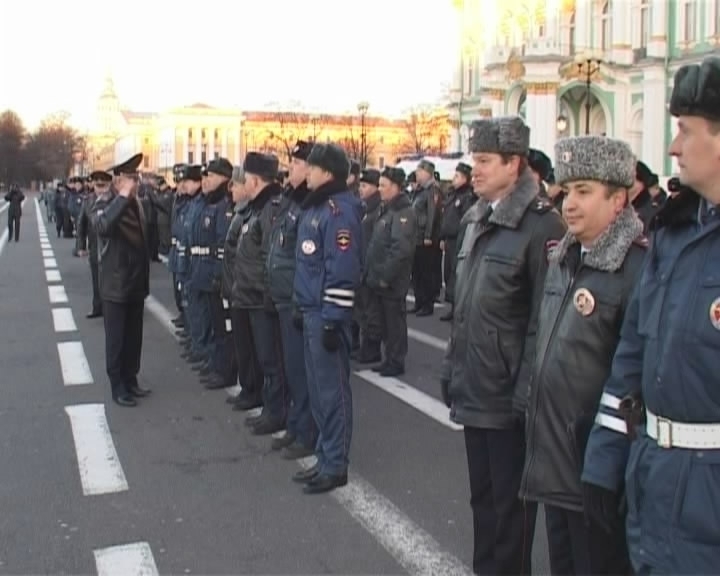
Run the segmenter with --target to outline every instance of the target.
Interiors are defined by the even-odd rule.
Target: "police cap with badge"
[[[315,166],[331,174],[335,180],[346,181],[348,177],[350,169],[350,163],[346,153],[343,148],[336,144],[332,143],[323,144],[321,143],[315,143],[306,161],[311,166]]]
[[[297,141],[291,152],[291,157],[301,160],[306,161],[311,152],[313,147],[313,143],[302,140],[297,140]]]
[[[198,182],[202,181],[202,175],[203,167],[200,165],[184,165],[183,167],[179,168],[175,176],[176,180],[180,182],[184,180],[188,180]]]
[[[114,176],[127,176],[131,177],[136,176],[144,155],[140,153],[133,156],[124,162],[111,168],[110,171]]]

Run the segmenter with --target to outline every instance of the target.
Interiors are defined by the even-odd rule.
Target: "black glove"
[[[449,392],[450,379],[443,378],[441,381],[441,392],[443,401],[448,408],[451,408],[451,400]]]
[[[326,324],[323,329],[322,343],[325,349],[329,352],[335,352],[339,349],[340,345],[340,339],[341,337],[336,325],[334,324]]]
[[[303,331],[303,315],[301,310],[294,306],[292,310],[292,321],[294,328],[300,331]]]
[[[583,502],[585,519],[587,523],[596,525],[606,532],[612,534],[617,528],[619,520],[619,505],[617,495],[613,492],[597,485],[582,482],[583,496]]]

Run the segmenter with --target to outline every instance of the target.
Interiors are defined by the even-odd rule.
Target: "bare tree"
[[[401,146],[402,152],[408,153],[432,155],[442,153],[445,149],[447,137],[445,133],[445,119],[428,107],[419,107],[409,111],[404,122],[407,134],[405,140]]]
[[[366,165],[373,153],[376,145],[371,137],[372,132],[371,123],[366,120],[364,139],[363,138],[363,128],[353,116],[342,117],[345,125],[342,131],[343,135],[337,143],[344,148],[349,157],[359,162],[361,166]]]
[[[25,152],[34,178],[47,181],[52,179],[67,177],[74,161],[73,154],[84,157],[88,154],[86,140],[67,124],[68,114],[61,112],[52,114],[44,119],[37,131],[31,134],[27,142]]]
[[[0,181],[8,182],[25,177],[22,173],[23,155],[23,145],[25,137],[25,128],[18,114],[11,110],[7,110],[0,114]]]
[[[296,102],[291,102],[286,105],[282,105],[275,103],[271,105],[276,111],[272,113],[272,117],[279,124],[279,129],[270,133],[268,141],[269,148],[273,148],[275,152],[284,155],[289,162],[292,151],[298,139],[312,141],[317,140],[322,134],[330,119],[326,114],[315,114],[301,111],[301,105]]]

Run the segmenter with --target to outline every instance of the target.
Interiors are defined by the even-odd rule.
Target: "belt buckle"
[[[670,420],[658,416],[656,425],[657,443],[659,447],[666,449],[672,448],[672,423]]]

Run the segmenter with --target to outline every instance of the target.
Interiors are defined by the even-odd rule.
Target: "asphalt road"
[[[121,408],[112,403],[104,368],[103,320],[86,320],[91,294],[88,261],[71,256],[74,241],[56,238],[54,228],[38,221],[35,197],[30,194],[24,208],[20,243],[5,244],[5,233],[0,239],[0,574],[376,574],[457,575],[471,572],[472,532],[463,433],[451,424],[439,397],[437,377],[448,326],[434,318],[410,318],[411,336],[407,372],[400,380],[378,379],[365,372],[353,376],[355,423],[349,485],[329,495],[305,496],[289,479],[302,463],[284,461],[269,449],[269,439],[251,436],[243,424],[244,416],[228,409],[226,391],[207,392],[179,356],[179,349],[167,321],[175,313],[169,276],[164,264],[152,264],[151,295],[147,302],[141,383],[155,392],[136,409]],[[544,521],[539,517],[534,547],[534,573],[548,572]]]

